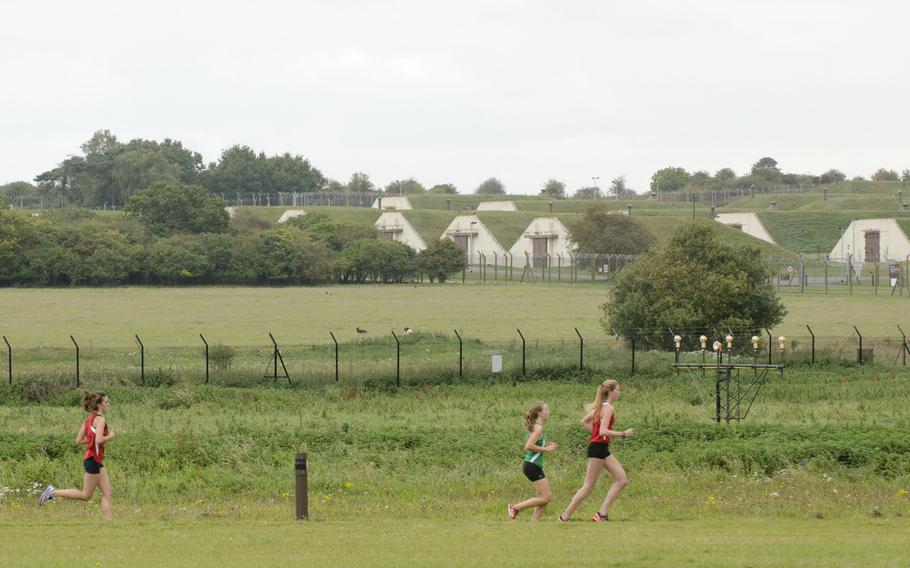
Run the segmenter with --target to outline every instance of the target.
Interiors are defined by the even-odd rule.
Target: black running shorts
[[[85,472],[89,474],[99,474],[102,467],[104,467],[103,464],[100,464],[90,457],[89,459],[85,459],[83,463]]]
[[[588,458],[605,459],[611,455],[609,448],[609,444],[595,442],[591,442],[588,447],[587,452]]]
[[[523,473],[531,482],[535,482],[546,478],[543,469],[537,465],[527,461],[525,461],[523,465]]]

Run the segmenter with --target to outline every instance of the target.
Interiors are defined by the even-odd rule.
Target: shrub
[[[678,230],[668,242],[646,253],[634,265],[620,273],[611,301],[601,306],[604,314],[603,327],[608,333],[617,328],[619,334],[627,338],[636,333],[646,346],[672,347],[672,338],[665,332],[668,328],[681,329],[736,329],[746,331],[772,327],[782,320],[787,311],[769,282],[768,268],[757,249],[743,246],[732,246],[720,241],[710,227],[705,225],[689,225]]]
[[[22,401],[29,404],[41,403],[60,396],[66,390],[64,386],[57,382],[46,379],[39,379],[32,382],[26,383],[22,385],[21,394]]]
[[[185,185],[173,182],[156,182],[149,188],[132,195],[127,202],[124,209],[128,215],[136,216],[153,233],[163,235],[179,232],[200,233],[220,233],[228,230],[229,218],[223,198],[208,195],[203,187],[191,185]]]
[[[429,277],[431,282],[437,280],[441,283],[445,282],[449,275],[465,270],[467,262],[464,250],[453,241],[445,239],[433,242],[417,256],[416,265],[418,270]]]
[[[210,362],[215,369],[222,370],[231,369],[236,353],[235,349],[231,346],[223,345],[219,343],[211,347],[209,353]]]

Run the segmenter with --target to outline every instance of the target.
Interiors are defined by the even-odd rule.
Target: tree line
[[[703,169],[689,173],[685,168],[670,166],[657,171],[651,176],[650,190],[655,193],[669,192],[719,190],[734,188],[789,186],[809,187],[832,184],[847,181],[847,176],[838,169],[831,169],[819,175],[787,173],[782,172],[777,161],[770,157],[763,157],[752,165],[749,173],[739,176],[730,168],[722,168],[712,175]],[[853,177],[851,181],[910,181],[910,169],[905,169],[899,174],[894,169],[880,168],[869,176],[868,180],[862,176]]]
[[[462,249],[450,240],[434,242],[420,254],[400,242],[381,240],[378,231],[371,227],[334,222],[323,214],[312,213],[276,227],[245,210],[231,223],[223,201],[198,185],[185,185],[175,182],[158,182],[128,198],[124,215],[106,216],[83,209],[59,209],[36,218],[10,209],[0,209],[0,286],[103,286],[133,284],[174,285],[218,284],[250,285],[384,282],[393,283],[416,279],[419,275],[443,283],[449,275],[463,270],[466,262]]]

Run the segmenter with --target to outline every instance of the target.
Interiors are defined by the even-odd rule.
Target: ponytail
[[[532,408],[524,413],[525,429],[529,432],[533,430],[534,426],[537,422],[539,415],[547,406],[545,402],[537,401],[532,407]]]
[[[618,386],[618,381],[611,379],[607,379],[599,386],[594,400],[589,407],[588,410],[599,411],[603,403],[607,398],[608,394]]]
[[[100,392],[91,393],[87,391],[83,391],[82,404],[83,407],[86,412],[96,412],[104,399],[107,396],[105,392]]]

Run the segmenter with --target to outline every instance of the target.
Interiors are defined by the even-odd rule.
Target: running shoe
[[[43,505],[47,501],[53,499],[53,493],[56,489],[51,485],[49,485],[42,494],[39,499],[39,506]]]
[[[598,511],[591,519],[595,522],[609,522],[608,515],[601,515]]]
[[[514,520],[516,519],[519,512],[512,504],[508,504],[508,516],[510,520]]]

